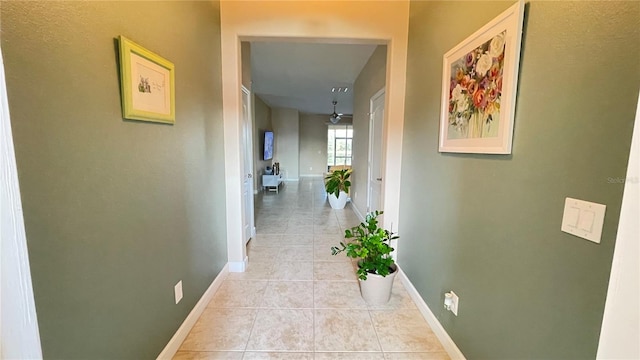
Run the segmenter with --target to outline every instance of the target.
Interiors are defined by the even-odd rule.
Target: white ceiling
[[[337,100],[338,104],[336,109],[338,113],[353,114],[353,84],[375,49],[376,45],[328,44],[289,42],[251,42],[251,66],[252,90],[270,106],[298,109],[300,112],[312,114],[329,114],[333,112],[332,100]],[[349,87],[347,93],[331,93],[332,87]]]

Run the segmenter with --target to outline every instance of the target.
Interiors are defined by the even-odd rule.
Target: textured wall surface
[[[443,54],[512,4],[503,2],[411,1],[406,108],[403,150],[399,263],[464,354],[470,359],[582,359],[595,358],[620,210],[624,183],[610,180],[625,177],[640,78],[640,2],[529,2],[526,10],[512,155],[499,156],[437,153]],[[607,205],[601,245],[560,232],[564,200],[568,196]],[[442,308],[444,291],[453,290],[460,296],[460,309],[457,318]]]
[[[264,156],[264,133],[268,130],[273,130],[271,119],[271,109],[262,99],[257,96],[253,96],[254,102],[254,129],[253,133],[254,141],[254,175],[254,191],[261,189],[261,177],[266,167],[272,165],[272,160],[263,160]]]
[[[279,162],[281,171],[285,180],[299,180],[299,114],[297,110],[293,109],[277,108],[272,108],[272,124],[274,131],[274,155],[273,162]]]
[[[226,262],[225,202],[222,130],[219,2],[2,2],[2,44],[28,245],[44,357],[66,359],[149,359],[157,356]],[[176,123],[172,125],[123,120],[121,115],[119,73],[115,38],[121,34],[175,63]],[[176,306],[174,302],[173,286],[182,279],[185,298]]]
[[[300,144],[299,163],[301,176],[320,176],[327,171],[327,144],[328,138],[327,129],[328,115],[316,115],[300,114]]]
[[[367,210],[368,182],[369,121],[370,101],[371,97],[381,89],[385,87],[386,71],[387,46],[382,45],[377,47],[366,64],[354,83],[354,103],[353,126],[354,131],[353,150],[353,157],[352,162],[353,166],[352,183],[352,202],[363,216]]]

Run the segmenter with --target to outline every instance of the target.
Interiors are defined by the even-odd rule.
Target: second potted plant
[[[336,170],[325,177],[326,182],[325,187],[331,207],[334,209],[343,209],[345,206],[347,201],[349,188],[352,185],[349,179],[351,174],[351,169],[344,169],[342,170]]]
[[[390,253],[394,250],[390,244],[391,240],[400,238],[388,230],[379,227],[377,217],[384,212],[376,211],[367,214],[365,221],[357,226],[345,231],[345,238],[349,242],[341,242],[339,247],[332,247],[332,254],[336,255],[344,251],[348,257],[359,259],[357,273],[360,283],[361,294],[366,302],[370,305],[383,305],[389,301],[394,279],[397,272],[397,267]]]

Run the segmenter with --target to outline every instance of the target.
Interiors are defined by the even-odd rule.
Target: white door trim
[[[220,6],[222,83],[224,136],[227,252],[230,264],[235,263],[242,264],[246,256],[246,248],[242,246],[241,193],[241,128],[240,121],[241,101],[240,97],[241,73],[241,41],[298,41],[322,43],[383,44],[387,46],[386,95],[387,143],[385,149],[387,163],[385,173],[385,210],[384,227],[398,228],[403,125],[404,121],[404,102],[406,87],[406,75],[409,11],[409,1],[349,2],[337,13],[321,2],[289,2],[285,8],[276,2],[266,1],[254,2],[249,8],[243,2],[231,1],[221,1]],[[317,23],[320,18],[325,26],[307,26]]]
[[[8,359],[42,359],[42,354],[30,270],[20,192],[10,119],[9,106],[7,97],[3,59],[0,51],[0,164],[0,239],[0,357]]]
[[[597,359],[640,359],[640,349],[637,342],[640,337],[640,312],[638,306],[640,299],[640,247],[638,241],[640,233],[640,225],[638,219],[640,211],[640,95],[639,95],[627,172],[625,183],[620,216],[607,295],[603,317],[597,354]]]
[[[247,192],[248,200],[251,208],[243,210],[243,216],[249,215],[249,234],[244,235],[245,239],[254,237],[256,234],[253,197],[254,182],[253,178],[255,175],[255,170],[253,167],[253,138],[252,102],[251,91],[243,85],[241,85],[241,90],[243,94],[243,97],[246,96],[247,102],[246,106],[247,110],[246,119],[242,119],[248,123],[243,125],[244,129],[249,132],[244,138],[248,143],[243,144],[243,151],[244,155],[243,160],[245,160],[247,156],[246,151],[249,146],[252,150],[247,155],[252,159],[248,163],[243,165],[249,167],[249,172],[250,176],[249,180],[243,178],[243,181],[249,181],[251,186]]]

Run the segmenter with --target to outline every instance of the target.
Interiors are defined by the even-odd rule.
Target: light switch
[[[580,213],[580,209],[576,207],[570,207],[565,211],[564,220],[564,224],[565,222],[567,226],[573,227],[577,227]]]
[[[584,231],[591,232],[592,232],[593,225],[595,216],[594,212],[589,210],[585,210],[581,212],[579,219],[579,228]]]
[[[606,206],[604,205],[566,197],[565,202],[564,212],[561,230],[576,236],[592,241],[596,243],[600,243],[603,224]]]

